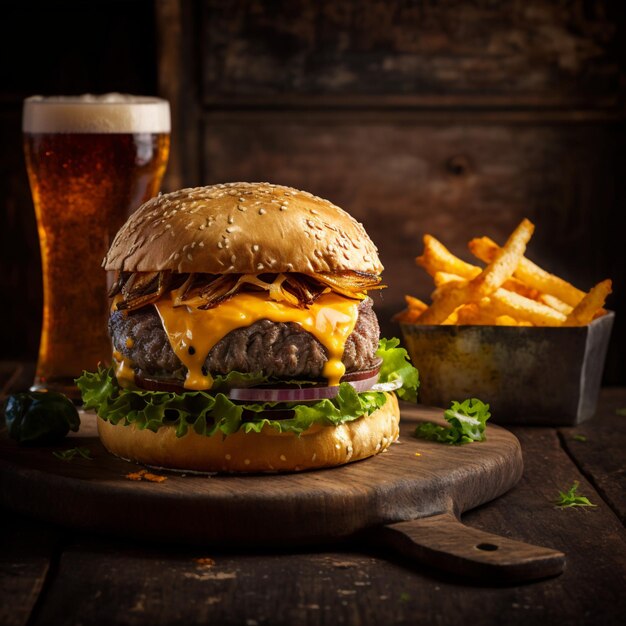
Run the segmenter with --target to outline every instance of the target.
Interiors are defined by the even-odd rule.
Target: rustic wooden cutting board
[[[519,441],[502,427],[488,426],[486,441],[462,446],[450,446],[416,439],[410,435],[419,421],[428,420],[443,423],[441,409],[403,407],[400,440],[384,453],[372,458],[337,468],[289,474],[236,476],[226,475],[201,476],[160,471],[168,480],[158,483],[129,480],[126,475],[141,468],[108,454],[97,439],[95,415],[83,413],[80,432],[72,435],[61,447],[21,448],[4,435],[0,439],[0,502],[13,510],[73,528],[152,539],[222,546],[290,546],[340,539],[360,533],[367,542],[381,542],[402,553],[441,568],[474,576],[490,576],[517,581],[558,574],[564,568],[564,554],[506,539],[464,526],[459,520],[461,514],[506,492],[521,478],[523,467]],[[93,461],[76,456],[70,463],[56,458],[52,452],[78,446],[89,448]]]

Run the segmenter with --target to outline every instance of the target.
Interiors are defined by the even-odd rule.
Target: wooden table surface
[[[525,465],[524,476],[517,486],[502,497],[466,514],[462,520],[472,527],[566,552],[567,568],[559,577],[516,586],[459,579],[395,557],[389,558],[378,548],[355,542],[293,552],[255,552],[209,551],[119,540],[68,531],[3,511],[0,556],[0,625],[133,624],[242,624],[249,626],[268,624],[565,624],[625,624],[626,611],[626,418],[615,411],[626,406],[626,389],[604,389],[596,418],[573,428],[521,427],[509,428],[521,441]],[[19,363],[0,363],[0,383],[4,392],[25,388],[33,369]],[[598,507],[558,509],[553,503],[559,492],[576,481],[580,481],[580,491]],[[586,441],[576,440],[575,435],[585,435]]]

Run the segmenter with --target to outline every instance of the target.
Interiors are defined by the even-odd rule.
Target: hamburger
[[[99,435],[107,450],[120,457],[156,467],[211,472],[261,472],[294,471],[345,464],[382,452],[398,437],[399,411],[397,397],[415,401],[418,378],[398,340],[380,340],[378,323],[368,292],[381,289],[381,267],[376,248],[360,223],[334,204],[303,191],[266,183],[232,183],[182,190],[157,196],[141,206],[119,230],[103,262],[104,269],[115,272],[109,328],[112,345],[112,367],[99,366],[98,372],[84,373],[77,381],[86,408],[97,411]]]

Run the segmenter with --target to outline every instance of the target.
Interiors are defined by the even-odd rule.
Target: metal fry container
[[[569,426],[577,424],[593,416],[597,403],[605,360],[614,318],[614,312],[609,312],[588,325],[580,327],[518,327],[496,326],[434,326],[401,324],[405,344],[413,362],[420,372],[420,402],[427,405],[448,407],[451,401],[474,397],[490,404],[493,422],[503,424]]]

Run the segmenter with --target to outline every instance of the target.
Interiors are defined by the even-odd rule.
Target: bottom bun
[[[371,414],[337,426],[313,426],[299,436],[292,433],[281,433],[267,425],[260,433],[239,431],[226,437],[221,434],[210,436],[199,435],[190,428],[184,437],[177,438],[174,427],[162,427],[156,433],[146,429],[140,430],[133,425],[113,424],[98,418],[98,431],[104,446],[113,454],[128,460],[162,468],[208,472],[283,472],[335,466],[366,458],[383,451],[398,438],[400,413],[395,393],[387,393],[387,400],[383,406]]]

